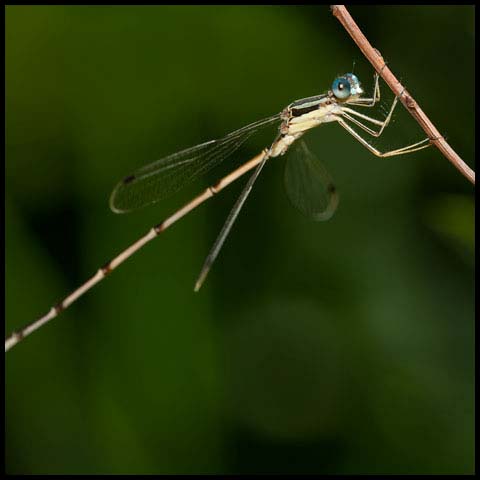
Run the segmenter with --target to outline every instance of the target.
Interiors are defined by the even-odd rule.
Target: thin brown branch
[[[379,51],[373,47],[352,18],[345,6],[341,5],[332,5],[331,8],[333,14],[341,23],[365,56],[370,62],[374,68],[389,86],[393,92],[400,100],[405,107],[415,119],[426,133],[432,144],[434,144],[449,161],[473,184],[475,184],[475,173],[461,158],[446,141],[417,103],[395,76],[388,67]]]
[[[5,339],[5,353],[26,337],[56,317],[63,311],[102,280],[107,277],[110,273],[147,244],[180,219],[226,187],[262,162],[267,152],[266,148],[265,150],[224,177],[215,184],[209,187],[196,197],[161,223],[152,228],[143,236],[124,250],[111,260],[97,270],[97,272],[78,288],[73,291],[66,297],[62,301],[51,307],[47,313],[36,320],[17,331],[13,332],[10,336]]]

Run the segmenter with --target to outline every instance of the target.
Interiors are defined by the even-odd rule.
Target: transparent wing
[[[218,255],[234,223],[254,184],[269,157],[265,153],[262,160],[258,165],[237,200],[229,214],[220,232],[203,265],[200,273],[193,290],[198,291],[203,283],[211,267]]]
[[[315,220],[321,221],[328,220],[334,213],[338,204],[338,196],[331,178],[319,159],[309,150],[303,140],[299,140],[296,144],[293,145],[286,162],[284,180],[287,193],[292,204],[305,215]]]
[[[235,131],[220,139],[207,142],[168,156],[139,169],[119,182],[114,189],[110,198],[110,208],[117,213],[122,213],[137,209],[156,202],[174,193],[191,181],[220,163],[234,152],[253,134],[260,129],[280,121],[280,114],[260,120]]]

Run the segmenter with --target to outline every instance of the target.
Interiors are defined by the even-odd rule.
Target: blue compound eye
[[[360,83],[357,76],[353,74],[348,74],[350,77],[352,83],[354,84],[358,84]]]
[[[332,85],[332,90],[334,95],[339,99],[345,99],[349,97],[351,89],[350,84],[346,78],[344,77],[339,77],[334,80],[334,81]]]

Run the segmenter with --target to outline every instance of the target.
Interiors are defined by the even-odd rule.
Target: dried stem
[[[199,195],[185,205],[161,223],[153,227],[143,236],[103,266],[99,268],[94,275],[79,287],[72,292],[59,303],[51,307],[47,313],[36,320],[17,331],[13,332],[10,336],[5,339],[5,353],[29,335],[56,317],[80,297],[90,290],[95,285],[103,279],[145,245],[154,239],[173,224],[180,219],[203,203],[262,162],[268,150],[265,150],[224,177],[215,184],[207,188]]]
[[[426,133],[432,144],[434,144],[449,161],[473,184],[475,184],[475,173],[461,158],[446,141],[417,103],[395,76],[388,67],[379,51],[373,47],[352,18],[345,6],[341,5],[331,5],[332,14],[338,19],[362,52],[379,74]]]

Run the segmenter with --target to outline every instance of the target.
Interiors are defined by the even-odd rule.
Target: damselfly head
[[[360,82],[357,77],[357,76],[351,73],[346,73],[346,74],[335,79],[332,85],[332,91],[335,97],[339,100],[344,101],[352,97],[357,97],[363,93]]]

